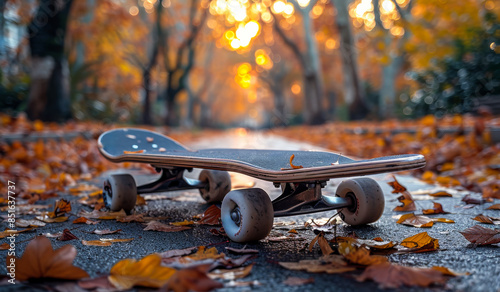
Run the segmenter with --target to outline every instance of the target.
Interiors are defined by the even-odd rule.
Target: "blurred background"
[[[228,127],[267,128],[303,124],[322,124],[330,121],[413,119],[428,115],[500,113],[500,3],[496,0],[286,0],[38,0],[0,0],[0,111],[12,116],[25,111],[31,120],[64,122],[69,119],[176,126],[191,128]]]

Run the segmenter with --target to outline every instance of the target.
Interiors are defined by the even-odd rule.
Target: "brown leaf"
[[[422,210],[422,213],[426,215],[435,214],[447,214],[450,213],[443,210],[443,206],[439,203],[435,202],[433,202],[433,209],[426,209]]]
[[[178,249],[166,251],[159,254],[161,256],[162,260],[174,257],[177,257],[192,254],[197,247],[189,247],[191,248],[182,249]]]
[[[179,226],[169,225],[156,221],[150,221],[143,230],[148,230],[164,232],[176,232],[191,229],[191,227],[187,226]]]
[[[105,235],[114,234],[119,232],[123,230],[120,229],[114,230],[107,229],[101,230],[97,229],[91,232],[92,233],[100,235]]]
[[[94,221],[84,217],[80,217],[76,219],[71,223],[76,224],[80,224],[84,223],[90,225],[94,225],[99,223],[101,221]]]
[[[394,175],[393,177],[394,181],[392,182],[388,182],[388,183],[393,189],[392,193],[402,193],[407,191],[406,187],[405,187],[399,183],[395,177]]]
[[[489,224],[493,224],[497,225],[500,224],[500,218],[493,217],[487,216],[480,214],[474,218],[472,219],[478,221],[482,223]]]
[[[429,287],[430,285],[437,284],[443,284],[448,280],[441,272],[436,270],[425,268],[406,267],[386,262],[376,265],[372,265],[366,268],[362,274],[356,278],[360,282],[368,280],[372,280],[378,283],[380,288],[398,288],[404,285],[409,286]]]
[[[436,192],[429,194],[429,196],[436,197],[451,197],[453,196],[449,193],[445,191],[439,191],[437,192]]]
[[[144,217],[143,219],[143,214],[133,214],[128,216],[120,217],[119,217],[115,219],[119,222],[125,223],[134,222],[141,222],[139,223],[145,222]]]
[[[88,246],[111,246],[112,244],[111,242],[107,242],[99,240],[90,240],[92,241],[81,240],[82,244]]]
[[[223,284],[210,278],[206,273],[209,265],[205,265],[196,267],[184,269],[175,272],[164,287],[165,291],[187,292],[190,291],[211,291],[211,290],[224,287]]]
[[[246,246],[245,247],[241,249],[237,249],[229,247],[226,247],[225,249],[233,253],[238,254],[254,254],[259,253],[259,251],[255,249],[247,249]]]
[[[374,265],[388,261],[386,257],[375,255],[370,255],[370,251],[364,247],[358,247],[349,242],[340,242],[338,249],[339,253],[345,257],[348,261],[354,264],[365,265],[365,266],[370,265]]]
[[[46,225],[46,223],[35,219],[30,220],[26,220],[21,218],[17,218],[15,224],[18,227],[24,228],[31,227],[42,227]]]
[[[55,202],[54,209],[54,211],[48,214],[50,218],[60,217],[67,213],[71,212],[71,206],[70,202],[64,199],[62,199],[60,200]]]
[[[432,227],[433,225],[433,220],[430,218],[425,216],[417,215],[413,214],[415,213],[411,213],[409,214],[405,214],[401,216],[397,222],[398,224],[402,224],[416,227],[421,228],[425,228]]]
[[[292,277],[288,277],[283,283],[284,285],[291,286],[301,286],[314,283],[314,278],[306,278]]]
[[[235,268],[231,269],[218,269],[214,270],[209,273],[210,277],[214,279],[233,280],[244,278],[248,276],[250,274],[253,267],[253,263],[244,267]]]
[[[57,239],[61,241],[67,241],[71,240],[78,239],[75,235],[71,233],[69,229],[64,229],[61,235]]]
[[[495,230],[483,227],[479,225],[474,226],[469,228],[461,232],[460,232],[468,241],[477,245],[486,245],[495,244],[500,242],[500,230],[496,229]]]
[[[116,288],[109,282],[107,274],[106,276],[102,276],[97,278],[89,279],[84,279],[78,282],[78,286],[81,288],[88,290],[92,290],[100,288],[104,289],[106,291],[111,291]]]
[[[483,202],[484,202],[482,198],[476,198],[470,195],[467,195],[461,200],[467,204],[483,204]]]
[[[199,224],[208,225],[220,225],[221,223],[221,212],[220,208],[215,205],[211,205],[202,215],[202,217],[200,221],[198,221]]]
[[[337,255],[327,255],[329,256],[324,256],[319,259],[311,260],[302,260],[298,262],[279,262],[279,265],[287,269],[292,270],[304,270],[308,272],[315,273],[325,273],[334,274],[347,272],[355,270],[356,268],[351,266],[347,266],[343,256]]]
[[[17,258],[7,257],[7,265],[9,265],[12,260],[15,260],[16,266],[16,279],[22,281],[30,279],[49,278],[71,280],[75,280],[88,277],[88,274],[83,270],[72,265],[77,253],[75,247],[71,245],[66,245],[54,251],[51,245],[50,240],[43,236],[39,236],[29,242],[21,258]]]
[[[500,204],[495,204],[493,205],[488,207],[487,209],[494,210],[500,210]]]
[[[2,243],[0,246],[0,250],[8,250],[10,247],[9,243]]]
[[[84,217],[90,219],[112,220],[123,217],[126,217],[126,214],[124,210],[121,210],[117,212],[104,212],[96,210],[89,212],[83,210],[78,213],[79,216]]]
[[[312,251],[313,248],[316,243],[319,245],[323,255],[325,256],[330,254],[333,253],[333,250],[324,236],[324,232],[320,232],[311,242],[309,245],[309,251]]]
[[[111,283],[117,288],[123,290],[130,289],[135,286],[143,286],[153,288],[159,288],[165,285],[177,270],[170,268],[161,266],[161,257],[157,254],[151,254],[138,261],[134,259],[128,259],[122,260],[115,264],[111,269],[108,278]]]

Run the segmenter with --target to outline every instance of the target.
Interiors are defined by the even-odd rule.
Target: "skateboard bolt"
[[[236,209],[232,210],[230,216],[231,214],[231,219],[238,225],[240,224],[241,220],[241,214],[239,208],[234,208]]]

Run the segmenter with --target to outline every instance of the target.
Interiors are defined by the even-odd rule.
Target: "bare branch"
[[[284,42],[292,51],[298,60],[302,68],[306,68],[306,63],[304,59],[304,57],[298,46],[289,38],[286,35],[279,25],[276,15],[269,9],[270,13],[273,15],[274,19],[273,27],[281,38],[282,38]]]

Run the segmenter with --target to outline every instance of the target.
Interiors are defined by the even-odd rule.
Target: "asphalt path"
[[[108,274],[112,266],[120,260],[127,258],[139,259],[149,254],[198,246],[214,246],[221,252],[225,252],[225,247],[258,249],[259,253],[251,261],[255,263],[250,276],[237,281],[251,283],[243,287],[234,287],[234,283],[226,281],[224,291],[380,291],[375,282],[357,282],[354,277],[360,273],[331,274],[315,274],[299,271],[290,271],[279,266],[278,262],[320,258],[321,252],[317,246],[311,251],[306,247],[316,235],[312,229],[304,227],[304,223],[311,219],[318,220],[333,216],[333,212],[327,212],[275,219],[275,225],[269,237],[256,243],[242,244],[231,242],[225,237],[210,232],[211,226],[198,225],[187,231],[169,233],[145,231],[142,223],[122,223],[111,220],[103,220],[97,225],[81,225],[76,228],[71,222],[73,218],[66,222],[48,224],[30,233],[20,233],[16,239],[17,256],[21,255],[29,240],[37,234],[59,232],[68,227],[80,239],[64,242],[51,239],[54,249],[69,244],[75,245],[78,255],[73,263],[88,272],[91,277]],[[445,285],[428,288],[402,287],[399,291],[500,291],[500,250],[498,245],[473,247],[459,232],[480,223],[470,219],[479,214],[500,217],[498,210],[486,210],[487,204],[464,208],[463,196],[470,193],[429,185],[404,173],[395,176],[410,192],[418,194],[425,190],[448,190],[454,197],[434,198],[424,195],[415,195],[418,214],[423,209],[432,208],[432,201],[440,202],[449,214],[437,216],[455,220],[454,224],[438,223],[431,228],[423,229],[397,224],[394,216],[402,214],[391,210],[400,205],[387,182],[392,181],[392,176],[387,174],[372,176],[382,186],[386,199],[385,212],[380,220],[367,226],[357,227],[341,224],[336,228],[337,235],[346,235],[354,232],[359,238],[370,239],[377,237],[398,242],[407,237],[425,231],[432,237],[438,239],[440,247],[437,252],[388,255],[389,261],[407,266],[420,267],[443,266],[469,275],[451,278]],[[177,222],[191,219],[195,215],[203,213],[209,206],[200,197],[198,191],[180,191],[145,197],[149,199],[146,206],[137,206],[133,212],[151,217],[169,217],[163,222]],[[301,150],[320,149],[310,145],[260,133],[247,133],[243,131],[233,131],[221,136],[199,141],[188,146],[195,150],[208,147],[280,149]],[[117,243],[106,247],[84,246],[80,240],[97,240],[102,237],[119,238],[134,238],[131,242]],[[44,291],[49,283],[36,283],[27,285],[0,285],[0,290],[12,289],[30,291]],[[239,177],[245,183],[255,182],[256,186],[265,189],[273,199],[281,192],[270,183],[246,177]],[[288,277],[313,278],[313,283],[300,286],[288,286],[283,283]],[[124,169],[117,172],[132,172],[138,184],[153,180],[152,176],[141,171]],[[104,236],[88,233],[97,228],[101,229],[122,230],[119,234]],[[334,195],[336,185],[342,180],[331,180],[323,192]],[[65,195],[73,204],[75,213],[82,209],[91,210],[78,204],[75,196]],[[296,229],[298,233],[295,238],[279,239],[290,234],[290,229]],[[5,263],[7,251],[0,251],[0,262]],[[95,184],[101,184],[106,174],[94,180]],[[2,276],[7,272],[3,264],[0,269]],[[54,199],[47,199],[43,204],[53,204]],[[187,175],[196,177],[196,170]],[[334,234],[326,234],[329,240]],[[494,228],[490,224],[483,227]],[[7,241],[2,239],[0,244]]]

